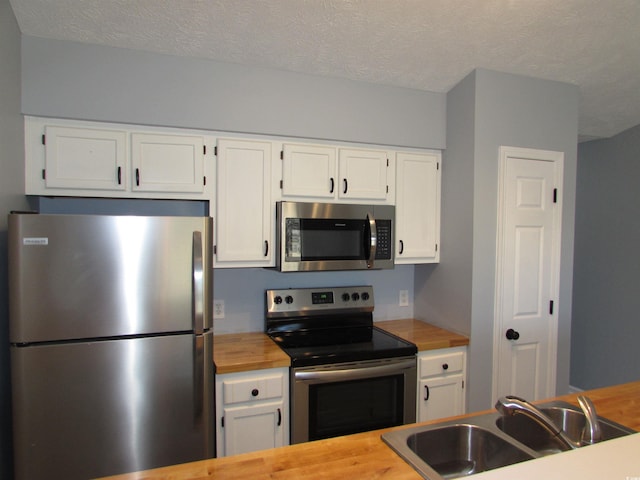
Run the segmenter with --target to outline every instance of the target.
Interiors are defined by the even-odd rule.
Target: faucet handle
[[[601,441],[602,437],[601,429],[595,407],[590,399],[583,395],[576,397],[579,405],[585,415],[586,423],[582,433],[581,443],[585,444],[592,444]]]

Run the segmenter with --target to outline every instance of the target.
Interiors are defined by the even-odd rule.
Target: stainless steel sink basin
[[[430,425],[408,427],[387,432],[382,435],[382,440],[386,443],[421,475],[428,480],[438,480],[462,477],[563,451],[568,448],[530,418],[520,415],[505,417],[496,412],[467,417],[462,421],[452,420]],[[584,414],[577,408],[565,402],[550,402],[538,406],[571,438],[579,441],[585,421]],[[603,441],[634,433],[634,431],[598,416],[602,431]]]
[[[466,424],[459,424],[413,433],[406,438],[406,443],[409,449],[425,462],[443,478],[456,478],[493,469],[527,460],[533,457],[490,431],[478,426]]]
[[[556,438],[549,435],[548,431],[526,416],[518,415],[514,416],[499,416],[496,420],[496,426],[502,431],[530,448],[543,455],[564,451],[568,449],[565,445]],[[579,443],[586,421],[584,413],[579,409],[563,402],[555,402],[539,409],[558,425],[572,441]],[[634,432],[627,428],[598,416],[598,422],[600,426],[603,441],[627,435]]]

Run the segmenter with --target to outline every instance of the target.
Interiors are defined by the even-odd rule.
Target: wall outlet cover
[[[224,300],[214,300],[213,305],[213,311],[214,309],[213,315],[214,319],[223,319],[225,316],[225,305]]]
[[[399,293],[399,306],[408,306],[409,304],[409,297],[408,290],[400,290]]]

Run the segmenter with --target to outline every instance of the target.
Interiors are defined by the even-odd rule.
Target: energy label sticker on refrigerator
[[[35,245],[44,246],[48,245],[49,241],[48,237],[24,237],[23,240],[23,245]]]

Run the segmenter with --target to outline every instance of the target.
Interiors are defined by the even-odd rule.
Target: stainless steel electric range
[[[415,422],[416,416],[416,346],[375,326],[373,322],[374,294],[371,286],[266,290],[265,332],[291,357],[291,444]]]

